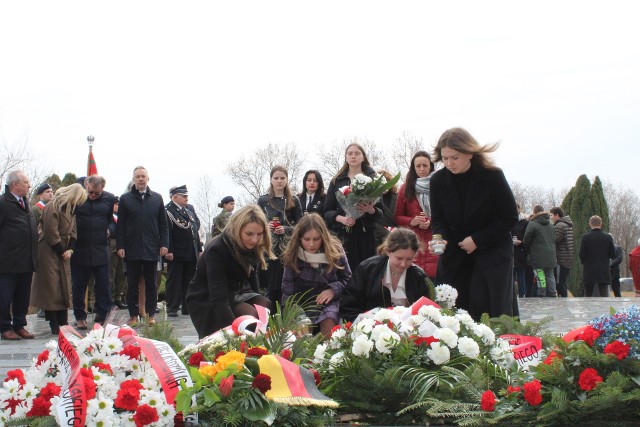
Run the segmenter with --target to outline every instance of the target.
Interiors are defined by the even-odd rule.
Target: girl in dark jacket
[[[249,205],[242,208],[232,216],[222,234],[208,242],[198,260],[195,275],[189,285],[186,301],[192,321],[201,339],[231,324],[235,318],[244,315],[258,316],[253,304],[264,306],[273,311],[273,305],[269,299],[259,293],[257,270],[266,268],[267,260],[275,258],[271,249],[271,239],[267,229],[267,221],[261,209],[255,205]]]
[[[326,196],[323,179],[319,171],[315,170],[310,170],[305,173],[302,184],[303,184],[303,191],[298,195],[304,215],[315,212],[322,216],[323,213]]]
[[[351,322],[360,314],[377,307],[402,306],[409,306],[423,296],[434,299],[434,287],[423,270],[411,263],[420,248],[420,244],[416,234],[410,230],[402,228],[396,228],[390,232],[383,244],[379,249],[380,255],[372,257],[362,262],[356,269],[343,294],[340,313],[343,318]]]

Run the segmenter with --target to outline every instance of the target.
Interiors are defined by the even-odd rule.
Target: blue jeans
[[[543,297],[557,297],[555,278],[554,273],[554,267],[541,269],[542,268],[534,268],[534,273],[536,277],[538,285],[538,296]]]
[[[4,273],[0,274],[0,332],[4,332],[12,330],[16,331],[24,328],[27,324],[26,315],[28,310],[33,272],[26,272],[22,273]]]
[[[95,286],[94,288],[96,321],[104,321],[106,316],[113,306],[111,298],[111,293],[109,281],[109,264],[106,264],[97,266],[83,265],[71,263],[72,289],[73,309],[76,320],[86,320],[87,316],[85,309],[85,296],[89,279],[93,274]]]

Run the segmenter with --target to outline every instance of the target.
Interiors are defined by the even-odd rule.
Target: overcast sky
[[[267,143],[297,144],[303,152],[353,136],[371,139],[381,146],[389,146],[405,130],[423,138],[429,150],[444,130],[454,126],[466,127],[481,143],[502,141],[496,159],[511,181],[548,187],[570,187],[581,173],[640,191],[637,181],[640,135],[640,7],[637,2],[542,1],[534,2],[294,1],[290,2],[138,1],[1,2],[0,7],[0,142],[11,145],[25,140],[47,168],[62,175],[67,171],[86,174],[87,135],[95,135],[94,152],[99,172],[107,178],[107,189],[120,195],[137,163],[148,167],[151,188],[167,197],[169,186],[186,184],[193,190],[200,175],[213,176],[219,196],[239,191],[222,175],[225,165]]]

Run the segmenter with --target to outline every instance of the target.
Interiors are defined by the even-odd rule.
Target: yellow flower
[[[203,376],[214,377],[219,370],[218,369],[215,365],[204,365],[198,369],[199,371]]]
[[[218,358],[216,363],[212,365],[206,365],[199,368],[199,372],[203,375],[213,378],[218,373],[228,368],[231,364],[235,363],[238,369],[241,369],[244,364],[245,360],[245,354],[238,351],[233,350]]]

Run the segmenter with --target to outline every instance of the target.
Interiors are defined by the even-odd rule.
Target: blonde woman
[[[220,237],[210,240],[198,260],[195,275],[189,285],[186,302],[191,318],[200,338],[207,336],[214,332],[231,324],[235,318],[244,315],[258,316],[253,304],[261,305],[273,311],[273,304],[268,298],[260,294],[257,275],[258,270],[264,270],[267,266],[267,260],[276,258],[271,249],[271,237],[268,231],[268,222],[262,210],[256,205],[247,205],[233,214]]]
[[[67,314],[72,305],[71,290],[70,260],[73,254],[77,236],[75,212],[76,207],[84,203],[87,197],[85,190],[79,183],[57,189],[52,201],[45,206],[41,219],[42,235],[39,239],[38,246],[39,270],[35,273],[32,285],[30,304],[45,311],[45,319],[49,321],[52,334],[59,334],[59,326],[68,324]]]

